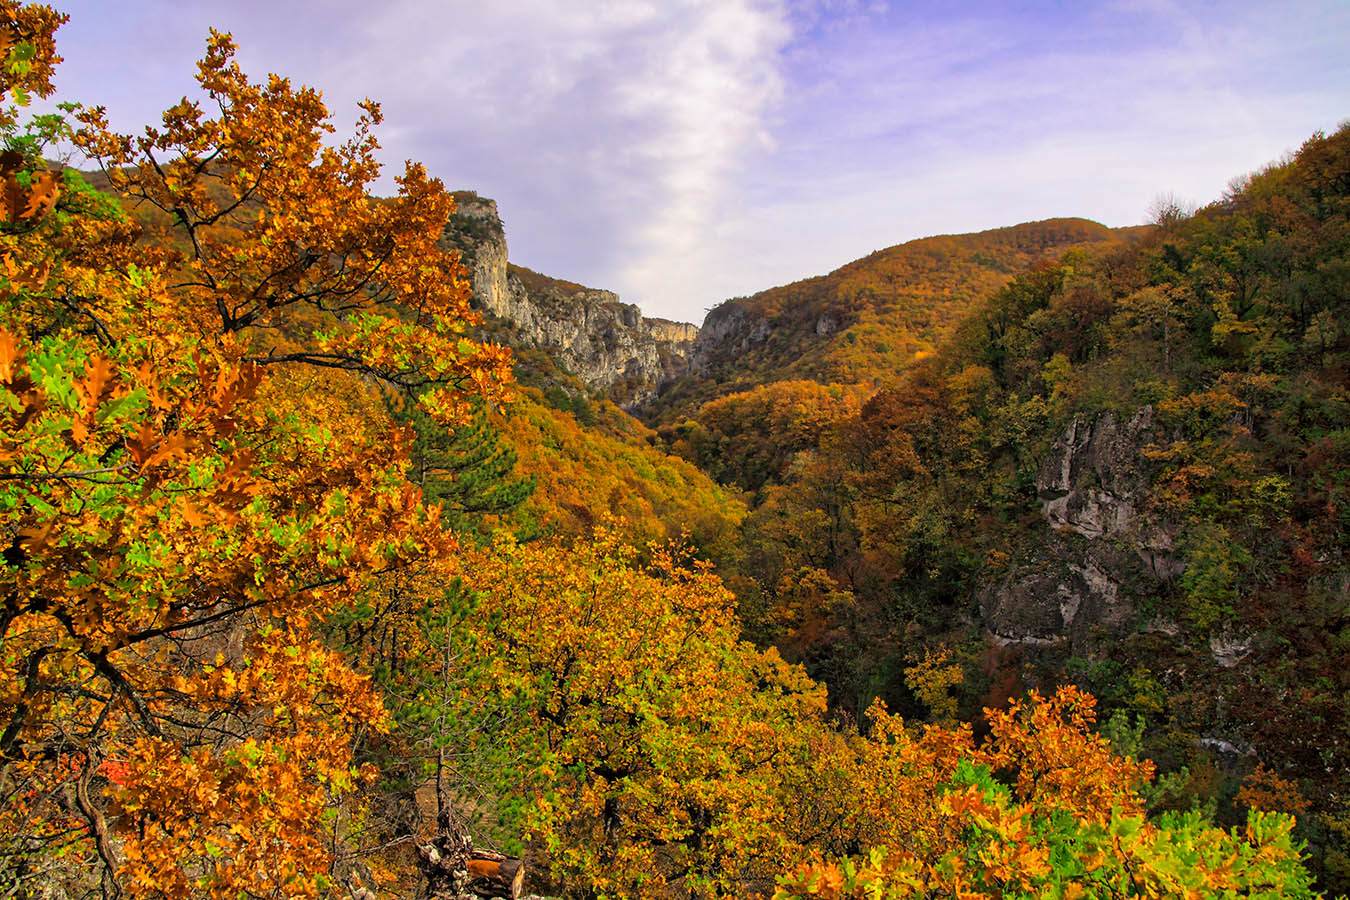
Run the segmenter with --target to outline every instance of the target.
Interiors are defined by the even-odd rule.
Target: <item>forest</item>
[[[183,100],[138,135],[116,133],[98,105],[35,114],[33,99],[52,96],[61,13],[0,0],[0,505],[5,512],[0,629],[0,888],[5,898],[452,898],[522,893],[494,873],[523,859],[527,892],[561,898],[1315,898],[1350,892],[1350,572],[1346,565],[1350,459],[1350,127],[1317,136],[1195,213],[1165,207],[1151,226],[1119,232],[1072,219],[878,253],[823,278],[738,302],[839,327],[792,333],[711,387],[687,383],[641,422],[573,381],[536,350],[506,348],[471,302],[470,275],[442,238],[456,198],[419,163],[406,164],[393,197],[373,197],[381,108],[367,101],[350,135],[337,135],[317,89],[242,71],[231,36],[212,31],[197,73],[203,101]]]

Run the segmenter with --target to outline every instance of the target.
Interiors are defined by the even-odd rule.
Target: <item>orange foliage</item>
[[[434,386],[425,401],[447,421],[461,420],[469,413],[462,394],[469,391],[493,397],[509,379],[509,354],[502,348],[464,340],[465,327],[479,319],[469,306],[470,289],[456,258],[438,251],[437,243],[454,201],[422,166],[408,162],[394,200],[373,201],[365,188],[379,173],[372,128],[382,120],[378,105],[366,100],[353,137],[337,147],[324,146],[324,136],[334,130],[318,92],[273,75],[265,86],[251,83],[233,60],[234,46],[228,35],[213,32],[199,70],[199,83],[221,112],[215,119],[205,116],[200,104],[186,100],[164,114],[164,125],[135,138],[109,132],[101,109],[83,111],[76,144],[100,164],[113,190],[159,213],[180,239],[167,261],[176,271],[174,297],[190,311],[197,331],[252,332],[249,360],[266,365],[297,363],[373,373],[390,382],[410,387]]]
[[[583,430],[572,415],[549,408],[534,390],[526,389],[499,424],[502,434],[519,456],[518,472],[535,479],[535,493],[524,503],[522,517],[544,532],[570,536],[585,535],[595,524],[612,517],[622,521],[630,539],[637,544],[689,536],[702,556],[715,558],[727,554],[745,510],[741,502],[688,462],[663,453],[643,438],[651,432],[613,407],[604,414],[618,420],[617,426]]]
[[[852,771],[856,808],[842,807],[829,819],[834,855],[852,854],[845,860],[823,856],[800,865],[780,879],[776,900],[949,897],[996,898],[1031,896],[1065,898],[1229,896],[1268,890],[1271,896],[1313,897],[1288,818],[1256,813],[1243,829],[1223,832],[1193,815],[1155,822],[1144,820],[1139,790],[1151,775],[1151,766],[1112,756],[1104,740],[1092,732],[1092,698],[1068,687],[1046,701],[1034,696],[1005,713],[987,712],[994,730],[986,744],[976,747],[967,728],[928,727],[916,735],[880,708],[873,711],[874,739],[836,748],[826,770]]]
[[[255,86],[233,65],[228,37],[213,35],[200,79],[221,110],[213,119],[186,101],[137,141],[108,133],[97,110],[85,112],[78,143],[109,166],[108,178],[128,195],[172,215],[181,248],[172,252],[138,243],[140,229],[70,172],[53,175],[37,157],[3,162],[32,186],[28,197],[7,200],[10,219],[0,231],[0,502],[7,511],[0,632],[0,858],[32,886],[92,877],[137,897],[238,896],[245,888],[283,897],[314,897],[327,879],[336,837],[331,813],[351,810],[357,774],[352,749],[360,733],[389,727],[372,685],[312,636],[317,624],[353,602],[368,581],[456,545],[403,476],[408,437],[385,423],[360,376],[434,389],[429,406],[451,421],[474,394],[500,398],[510,377],[506,351],[465,340],[467,289],[457,262],[433,249],[451,204],[438,182],[410,166],[392,203],[370,200],[364,187],[375,174],[372,105],[352,141],[335,150],[321,146],[329,127],[317,93],[276,78]],[[4,2],[7,50],[49,53],[26,72],[46,72],[57,17]],[[24,28],[47,28],[26,44],[13,38]]]
[[[1308,811],[1308,802],[1300,793],[1295,783],[1282,777],[1262,764],[1258,764],[1255,770],[1248,775],[1237,795],[1237,800],[1251,809],[1296,814],[1302,814]]]
[[[893,383],[903,371],[927,356],[977,302],[1036,264],[1051,261],[1072,247],[1107,246],[1132,240],[1129,230],[1113,230],[1083,219],[1056,219],[971,234],[928,237],[881,250],[843,266],[833,272],[723,303],[709,318],[743,316],[749,324],[746,340],[729,342],[711,361],[715,377],[684,383],[660,407],[687,410],[720,394],[749,390],[755,383],[807,379],[821,383],[876,386]]]

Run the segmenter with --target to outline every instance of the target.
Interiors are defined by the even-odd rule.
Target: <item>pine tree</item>
[[[392,409],[395,419],[413,429],[414,439],[410,455],[409,480],[421,487],[426,502],[442,504],[442,519],[456,531],[482,531],[487,516],[500,516],[510,513],[532,495],[536,480],[531,476],[514,478],[517,459],[516,451],[501,439],[482,404],[476,406],[469,423],[455,428],[442,425],[424,411],[419,404],[406,403]]]

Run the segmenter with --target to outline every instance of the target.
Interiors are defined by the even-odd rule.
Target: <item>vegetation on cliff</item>
[[[409,163],[395,198],[371,199],[379,108],[367,102],[352,138],[337,144],[318,93],[275,76],[255,83],[238,68],[229,36],[212,33],[198,77],[210,104],[182,101],[139,138],[112,133],[98,108],[20,121],[18,109],[0,111],[0,503],[6,511],[0,625],[0,875],[15,897],[270,898],[444,896],[446,867],[466,866],[470,839],[529,855],[539,885],[569,897],[1313,897],[1300,839],[1316,839],[1328,878],[1337,877],[1336,801],[1302,799],[1307,757],[1271,750],[1243,789],[1240,821],[1216,823],[1191,773],[1153,780],[1158,729],[1186,727],[1195,697],[1130,676],[1137,695],[1099,733],[1093,698],[1069,683],[974,716],[962,662],[976,654],[940,621],[1024,520],[1040,443],[1071,415],[1152,402],[1168,429],[1154,451],[1167,512],[1183,520],[1188,576],[1158,610],[1200,630],[1233,620],[1270,636],[1252,678],[1291,710],[1285,724],[1335,733],[1338,694],[1339,428],[1347,133],[1310,142],[1297,161],[1259,177],[1214,214],[1171,224],[1140,249],[1045,266],[992,296],[898,389],[871,396],[797,383],[706,408],[713,428],[764,409],[764,435],[743,434],[720,476],[760,491],[753,514],[691,465],[657,451],[658,438],[612,408],[563,387],[513,388],[508,350],[478,339],[462,262],[438,243],[454,202],[439,182]],[[861,664],[832,628],[870,615],[884,662],[906,641],[905,721],[878,702],[852,718],[788,654],[838,663],[889,695],[896,679]],[[0,94],[17,104],[50,92],[58,13],[0,0]],[[69,140],[99,165],[110,196],[43,156],[54,141]],[[1114,381],[1121,352],[1162,355],[1156,386]],[[744,641],[741,612],[783,649]],[[1282,615],[1319,623],[1295,634]],[[691,454],[719,458],[688,433]],[[1283,458],[1256,439],[1277,433]],[[786,453],[756,448],[782,436]]]
[[[824,425],[776,416],[761,398],[802,392],[786,382],[708,404],[677,426],[662,428],[669,445],[757,495],[743,529],[746,568],[735,576],[743,616],[758,635],[830,685],[835,704],[857,717],[878,693],[907,714],[930,714],[920,675],[932,654],[947,654],[954,668],[952,703],[968,719],[1032,686],[1074,682],[1096,692],[1137,746],[1169,772],[1154,808],[1197,808],[1236,823],[1255,799],[1300,816],[1299,835],[1313,843],[1319,874],[1342,891],[1347,883],[1346,699],[1344,453],[1350,239],[1350,127],[1314,137],[1293,156],[1235,184],[1224,198],[1190,216],[1168,209],[1136,244],[1070,253],[1036,268],[973,305],[934,354],[912,365],[902,380]],[[751,426],[723,413],[755,402],[766,412]],[[1112,446],[1080,445],[1084,435],[1115,435]],[[1074,452],[1116,455],[1078,466]],[[829,419],[828,404],[816,403],[812,415]]]

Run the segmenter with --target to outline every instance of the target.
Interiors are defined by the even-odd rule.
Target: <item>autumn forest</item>
[[[47,112],[64,16],[45,7],[0,0],[0,545],[0,898],[344,898],[942,898],[1314,898],[1350,893],[1350,126],[1315,136],[1196,211],[1161,202],[1150,225],[1119,229],[1066,218],[900,244],[809,280],[728,301],[710,313],[692,353],[661,385],[587,383],[544,344],[476,301],[473,256],[491,228],[419,163],[406,164],[393,196],[374,196],[381,108],[368,101],[350,134],[337,134],[317,90],[242,70],[230,35],[212,32],[197,71],[203,101],[185,99],[138,135],[115,132],[101,107],[65,102]],[[584,287],[511,266],[519,291],[563,318]]]

